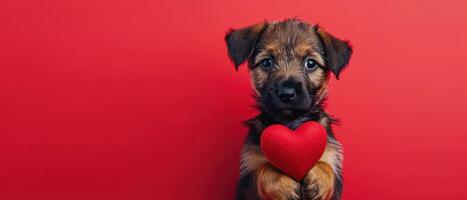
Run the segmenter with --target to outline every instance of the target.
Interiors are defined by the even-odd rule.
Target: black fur
[[[353,51],[351,45],[346,41],[339,39],[328,33],[323,31],[318,31],[321,41],[323,45],[325,54],[324,55],[327,65],[330,69],[335,75],[338,80],[339,76],[342,71],[348,64],[351,57]]]
[[[236,69],[238,69],[238,66],[245,62],[252,54],[256,44],[261,32],[264,28],[264,23],[255,25],[236,30],[230,29],[224,38],[227,46],[229,56],[234,64]]]

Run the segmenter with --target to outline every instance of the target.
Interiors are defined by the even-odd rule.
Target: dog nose
[[[282,87],[278,92],[279,99],[284,103],[289,103],[296,99],[296,92],[294,88],[288,87]]]

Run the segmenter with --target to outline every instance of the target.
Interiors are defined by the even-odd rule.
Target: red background
[[[197,1],[97,0],[71,1],[55,0],[47,1],[18,0],[0,2],[0,199],[231,199],[236,181],[240,148],[247,130],[239,123],[255,115],[246,66],[236,73],[226,54],[223,37],[228,28],[245,26],[264,20],[298,16],[308,21],[318,22],[331,33],[351,41],[355,52],[350,65],[340,81],[332,80],[330,88],[329,111],[342,120],[341,126],[336,128],[337,136],[345,145],[345,184],[344,199],[455,199],[467,198],[467,160],[467,103],[467,38],[467,1],[430,0],[426,1],[403,0],[378,2],[371,0],[347,1],[217,1],[207,0]]]

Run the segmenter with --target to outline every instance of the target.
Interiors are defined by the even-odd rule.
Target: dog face
[[[237,68],[241,64],[248,60],[252,84],[262,110],[282,119],[291,119],[306,114],[326,96],[326,85],[331,71],[338,77],[342,70],[347,64],[350,58],[352,50],[349,44],[329,34],[315,25],[311,25],[296,19],[292,19],[279,22],[268,23],[266,22],[240,29],[229,31],[225,38],[227,44],[229,56]]]

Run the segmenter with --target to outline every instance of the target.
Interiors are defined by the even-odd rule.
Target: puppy
[[[288,19],[283,21],[273,22],[265,22],[239,29],[229,31],[225,37],[229,56],[236,68],[244,62],[248,63],[254,93],[260,114],[245,123],[250,129],[241,153],[240,176],[236,196],[236,200],[256,200],[260,199],[281,200],[310,199],[329,200],[339,200],[343,189],[342,178],[342,162],[343,158],[341,145],[334,136],[331,125],[336,121],[324,111],[323,104],[326,99],[327,84],[332,72],[338,79],[340,73],[348,63],[352,53],[352,48],[348,42],[337,38],[325,31],[317,25],[312,25],[297,19]],[[296,181],[271,165],[261,152],[260,145],[260,137],[263,129],[273,124],[282,124],[294,130],[306,121],[317,121],[326,128],[328,137],[327,144],[324,154],[316,164],[305,176],[301,182]]]

